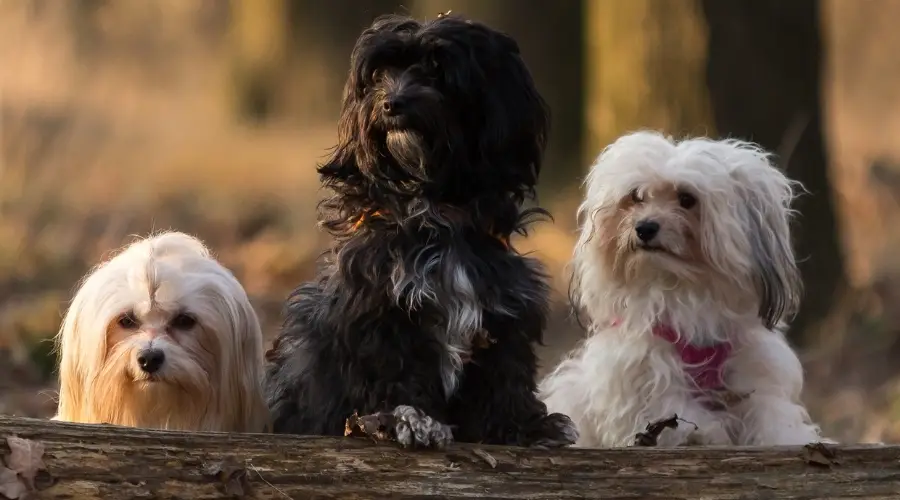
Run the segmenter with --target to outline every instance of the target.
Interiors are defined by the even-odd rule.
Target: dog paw
[[[574,444],[579,439],[579,433],[573,421],[566,415],[559,413],[553,413],[545,416],[540,419],[530,428],[524,431],[521,445],[538,448],[552,448],[568,446]]]
[[[398,443],[407,448],[416,446],[443,449],[453,440],[452,431],[450,427],[432,418],[414,407],[406,405],[396,406],[393,412],[395,418],[394,429],[396,437]]]

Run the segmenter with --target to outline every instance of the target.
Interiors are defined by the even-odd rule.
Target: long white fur
[[[550,411],[568,414],[580,429],[579,447],[610,447],[630,445],[648,423],[675,414],[698,425],[681,424],[677,430],[663,432],[659,445],[708,444],[769,445],[803,444],[820,440],[819,432],[800,400],[803,383],[802,365],[782,334],[783,324],[769,330],[760,318],[761,292],[766,286],[785,302],[785,316],[796,306],[801,289],[790,241],[789,223],[795,184],[770,163],[769,156],[754,144],[733,140],[690,139],[678,142],[654,132],[642,131],[621,137],[601,153],[586,179],[587,193],[579,212],[583,227],[573,255],[573,299],[588,319],[589,337],[544,379],[538,388]],[[654,255],[628,260],[633,224],[624,224],[605,235],[603,223],[620,215],[620,202],[633,191],[666,184],[690,191],[697,196],[700,223],[698,238],[703,257],[700,263]],[[747,397],[723,411],[712,411],[700,403],[675,347],[652,333],[653,326],[661,321],[673,327],[680,335],[698,346],[729,340],[735,349],[723,368],[727,390]],[[680,251],[686,243],[680,229],[686,222],[678,211],[655,214],[663,221],[659,236],[668,246]],[[603,252],[613,247],[621,273],[604,263]]]
[[[99,265],[86,276],[71,303],[56,340],[60,358],[60,387],[57,420],[182,430],[263,432],[270,417],[261,392],[263,370],[263,342],[259,322],[243,288],[231,273],[212,258],[208,249],[196,238],[177,232],[166,232],[131,244],[110,260]],[[136,353],[151,345],[164,352],[166,361],[157,382],[144,381],[135,360]],[[187,311],[197,318],[198,327],[178,338],[163,331],[166,320],[179,311]],[[120,315],[132,309],[138,317],[147,317],[147,325],[120,339],[111,334]],[[164,325],[151,332],[151,320]]]

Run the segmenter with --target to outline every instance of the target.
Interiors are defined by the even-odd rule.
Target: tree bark
[[[5,466],[20,473],[16,476],[1,469],[0,491],[11,491],[10,479],[32,482],[38,493],[32,496],[44,499],[199,499],[203,498],[318,499],[353,498],[365,499],[480,498],[526,500],[572,498],[611,498],[728,500],[733,499],[896,499],[900,493],[900,448],[883,446],[828,448],[690,448],[668,449],[642,448],[597,450],[587,449],[542,450],[476,445],[454,445],[445,451],[408,451],[389,443],[374,444],[366,439],[158,431],[107,426],[66,424],[41,420],[0,417],[0,446]]]
[[[803,305],[792,325],[791,336],[794,343],[803,344],[809,328],[819,319],[827,315],[845,280],[844,268],[822,130],[822,48],[820,30],[820,2],[816,0],[703,0],[703,7],[709,28],[707,80],[717,128],[721,134],[753,141],[779,154],[781,165],[792,178],[801,182],[810,193],[798,198],[796,206],[801,215],[795,230],[797,254],[806,290]]]

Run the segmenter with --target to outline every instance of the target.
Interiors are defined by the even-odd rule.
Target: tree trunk
[[[766,149],[779,153],[781,165],[792,178],[803,183],[809,193],[798,198],[796,206],[801,215],[795,230],[797,254],[807,293],[800,311],[793,323],[791,336],[794,343],[803,344],[809,327],[828,313],[845,279],[843,262],[822,131],[822,104],[820,16],[819,0],[703,0],[703,6],[709,28],[709,48],[707,78],[717,128],[720,134],[755,141]]]
[[[235,59],[233,74],[234,95],[238,118],[254,123],[266,122],[275,110],[279,108],[279,92],[281,83],[285,75],[284,70],[286,60],[288,27],[286,18],[287,6],[285,0],[232,0],[231,31]]]
[[[613,498],[725,500],[776,499],[896,499],[900,493],[900,447],[823,447],[736,448],[714,447],[549,450],[460,444],[443,451],[406,451],[391,443],[374,444],[366,439],[159,431],[95,425],[80,425],[0,416],[0,450],[6,468],[0,467],[0,498],[22,498],[27,492],[40,499],[94,499],[113,500],[138,498],[177,499],[224,498],[293,499],[455,499],[478,498],[525,500],[572,498],[609,499]]]
[[[318,0],[288,0],[290,63],[290,81],[286,94],[286,107],[292,115],[306,124],[312,119],[326,121],[331,126],[339,117],[343,88],[348,74],[351,51],[359,35],[379,15],[391,13],[400,8],[401,3],[397,0],[334,0],[324,3]]]
[[[241,114],[257,121],[265,121],[277,113],[279,119],[308,125],[317,121],[332,122],[337,119],[352,48],[360,33],[379,15],[393,12],[401,6],[398,0],[334,0],[324,3],[314,0],[233,0],[233,16],[237,47],[237,81]]]
[[[706,35],[699,3],[695,0],[656,0],[600,1],[585,1],[587,93],[586,117],[588,133],[586,154],[589,163],[599,154],[600,150],[622,134],[641,128],[658,129],[674,136],[712,134],[711,117],[704,82]]]

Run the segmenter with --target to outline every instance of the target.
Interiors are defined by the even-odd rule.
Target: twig
[[[288,499],[292,498],[286,493],[272,484],[263,477],[259,469],[254,466],[250,461],[247,461],[247,467],[252,470],[257,474],[261,481],[262,481],[282,496]]]

